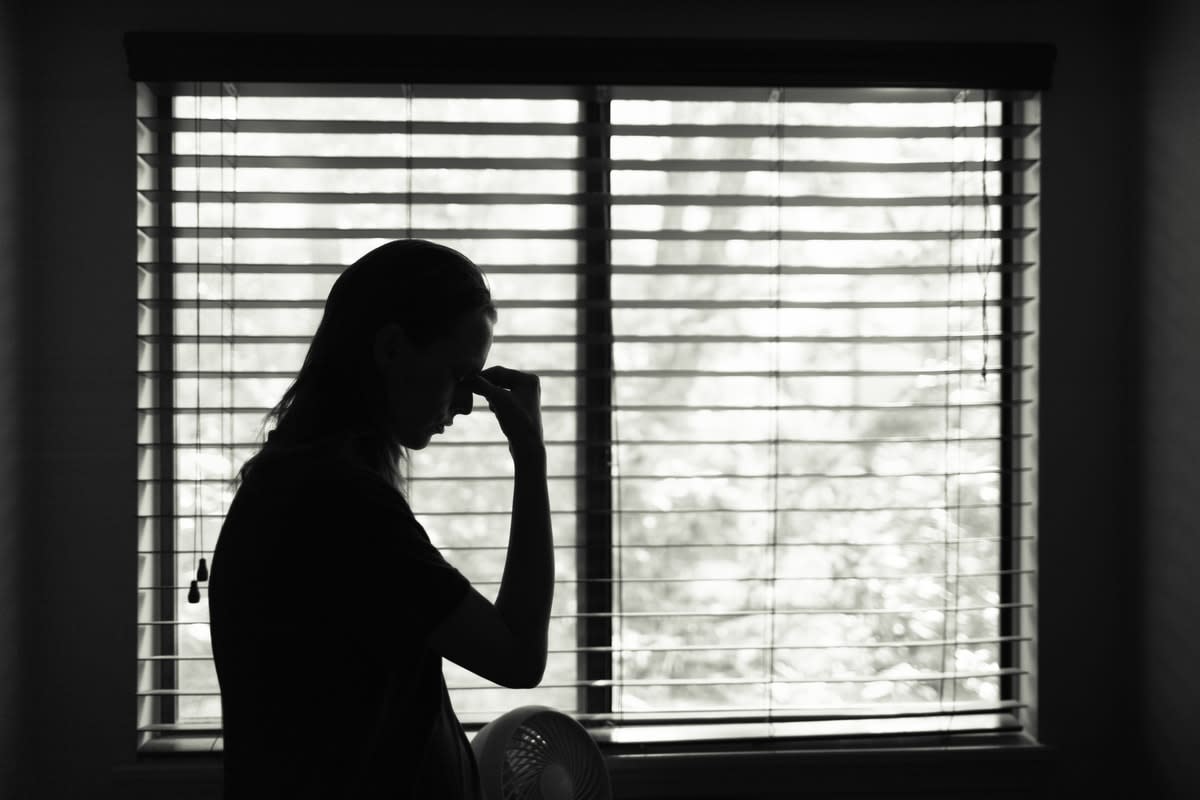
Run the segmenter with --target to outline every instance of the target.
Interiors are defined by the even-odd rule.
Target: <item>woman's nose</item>
[[[471,390],[464,385],[460,385],[455,391],[450,410],[453,414],[467,415],[471,413],[473,406],[473,398]]]

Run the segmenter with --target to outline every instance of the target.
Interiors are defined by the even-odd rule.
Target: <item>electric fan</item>
[[[586,729],[570,716],[547,706],[529,705],[516,708],[500,716],[479,730],[470,742],[478,764],[485,800],[611,800],[611,786],[602,754]]]

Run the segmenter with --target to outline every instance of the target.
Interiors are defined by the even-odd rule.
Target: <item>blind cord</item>
[[[237,214],[237,193],[238,189],[237,158],[238,137],[237,122],[239,110],[236,84],[225,81],[222,85],[221,116],[222,142],[221,146],[222,192],[220,210],[222,221],[221,258],[222,298],[228,298],[228,327],[224,323],[225,304],[222,308],[222,325],[224,333],[221,340],[224,379],[222,385],[223,432],[225,449],[224,465],[230,472],[227,485],[231,484],[236,471],[234,464],[233,442],[235,428],[233,414],[229,409],[234,398],[233,376],[234,368],[234,337],[236,333],[236,275],[237,253],[236,249],[238,225]],[[230,119],[230,132],[232,136],[232,154],[229,160],[231,168],[231,215],[229,233],[230,247],[229,260],[225,259],[225,191],[224,174],[226,158],[223,143],[226,122],[225,99],[226,93],[232,98],[233,112]],[[200,580],[207,580],[207,569],[204,575]],[[228,291],[226,287],[226,275],[228,271]],[[204,542],[203,531],[201,537],[202,547]],[[205,562],[201,557],[202,569]]]
[[[773,340],[774,362],[772,372],[773,401],[772,406],[771,475],[772,496],[771,533],[769,548],[771,567],[769,587],[768,646],[766,685],[768,724],[774,717],[773,701],[775,669],[775,619],[777,606],[776,589],[779,512],[779,455],[780,437],[779,424],[781,355],[781,316],[782,273],[781,258],[783,147],[783,87],[776,87],[771,90],[770,97],[775,113],[776,161],[775,166],[776,188],[775,194],[774,277],[774,321],[775,327]]]
[[[968,237],[966,171],[961,177],[957,175],[958,155],[958,136],[961,125],[961,112],[970,92],[963,90],[956,95],[953,110],[954,133],[951,184],[951,229],[953,238],[953,218],[955,193],[960,185],[964,201],[960,204],[957,235],[960,266],[956,268],[952,243],[947,274],[947,362],[950,367],[950,312],[955,272],[958,278],[957,288],[960,305],[957,324],[958,358],[959,369],[947,371],[944,394],[944,423],[946,430],[944,445],[944,459],[947,473],[944,483],[944,504],[946,508],[943,543],[945,572],[948,584],[944,593],[941,703],[945,710],[945,683],[949,675],[950,691],[950,709],[943,732],[943,746],[948,749],[957,707],[958,670],[957,649],[959,630],[960,549],[962,520],[963,443],[963,395],[965,390],[966,372],[963,368],[966,328],[966,297],[965,272],[967,260],[966,247]],[[990,246],[986,184],[988,134],[987,121],[987,97],[985,93],[981,167],[984,185],[980,200],[983,217],[980,246],[975,253],[977,268],[981,259],[980,250]],[[954,477],[955,504],[950,503],[950,374],[956,375],[954,446],[956,470]],[[985,334],[983,366],[980,374],[986,383],[987,323],[986,285],[981,310]],[[947,665],[947,647],[952,662]],[[950,532],[952,526],[954,530],[952,540]]]
[[[623,596],[626,583],[623,574],[624,548],[622,536],[622,521],[623,515],[621,507],[622,487],[622,478],[619,455],[620,451],[619,413],[615,380],[617,369],[615,362],[610,372],[610,381],[609,394],[611,406],[612,442],[610,450],[611,460],[611,474],[617,479],[614,491],[614,515],[616,523],[616,576],[617,634],[620,650],[618,661],[618,678],[620,687],[626,687],[624,667],[626,659],[627,643],[624,633],[624,622],[625,618]],[[624,712],[623,691],[619,689],[615,700],[618,707],[613,709],[621,714],[622,721]],[[615,361],[616,348],[612,353]]]
[[[958,113],[963,93],[959,92],[955,97],[952,108],[952,132],[950,160],[949,217],[947,228],[947,252],[945,323],[945,366],[943,388],[943,465],[945,473],[943,477],[943,573],[946,577],[942,594],[942,640],[940,657],[939,708],[944,714],[946,710],[946,676],[948,672],[949,622],[949,532],[951,467],[950,462],[950,388],[952,356],[952,316],[956,226],[955,212],[958,187],[957,177],[958,169],[959,122]],[[950,727],[948,719],[943,731],[943,746],[947,746]],[[962,224],[960,220],[957,225],[961,230]]]
[[[196,575],[190,583],[187,600],[191,605],[201,601],[198,585],[199,573],[196,562],[200,521],[199,499],[200,395],[200,374],[201,356],[200,352],[201,318],[200,228],[201,142],[202,85],[195,81],[193,115],[194,152],[193,157],[195,178],[194,195],[194,230],[195,304],[195,333],[194,346],[196,362],[194,379],[195,389],[194,415],[195,421],[193,459],[193,535],[192,552],[193,570]]]
[[[987,180],[989,168],[989,146],[991,139],[989,124],[989,90],[983,89],[983,147],[982,166],[980,174],[981,192],[980,199],[983,211],[983,233],[985,246],[977,257],[976,268],[981,277],[982,297],[981,311],[982,323],[982,346],[983,350],[981,376],[986,385],[988,378],[989,335],[988,314],[988,286],[990,279],[991,267],[995,260],[993,256],[994,248],[993,241],[990,235],[990,214],[991,206]]]
[[[218,115],[219,187],[220,191],[217,208],[219,216],[220,234],[219,243],[220,295],[221,299],[220,314],[219,354],[221,365],[220,391],[221,403],[220,433],[221,437],[223,468],[228,466],[230,434],[228,430],[228,423],[230,416],[226,389],[231,379],[231,366],[227,360],[229,330],[226,326],[226,309],[232,305],[232,299],[228,294],[229,288],[227,284],[225,244],[225,201],[226,197],[225,172],[225,83],[221,81],[218,85]],[[201,531],[201,545],[203,549],[204,536]]]
[[[234,152],[232,163],[233,193],[232,207],[231,260],[231,283],[233,283],[233,293],[236,294],[236,280],[235,265],[239,264],[237,247],[239,226],[238,217],[238,196],[239,176],[238,172],[239,156],[239,148],[240,92],[235,84],[231,83],[230,87],[233,94],[233,123],[232,127]],[[231,336],[236,334],[236,315],[237,305],[231,299],[230,310],[230,328]],[[230,344],[230,354],[231,368],[233,364],[233,345]],[[232,414],[230,414],[230,430],[233,431]],[[233,469],[231,461],[231,470],[235,476],[237,471]],[[231,385],[231,399],[233,394]]]
[[[965,361],[966,305],[960,305],[957,317],[957,342],[958,358],[954,373],[957,386],[957,394],[955,400],[955,463],[956,467],[954,483],[955,493],[953,508],[952,542],[953,566],[948,563],[946,568],[953,586],[951,597],[952,609],[950,617],[952,667],[950,685],[950,715],[947,722],[947,746],[953,730],[953,723],[957,710],[959,615],[959,592],[960,586],[959,567],[960,541],[962,529],[963,440],[963,395],[968,377],[963,368]],[[965,203],[967,196],[966,180],[968,176],[965,171],[961,178],[964,202],[960,215],[961,232],[960,241],[960,267],[956,270],[958,282],[957,293],[961,304],[966,302],[966,244],[968,232]],[[964,104],[968,95],[964,93],[959,96]],[[982,310],[986,316],[986,305]],[[986,131],[984,142],[986,148]]]
[[[406,101],[406,117],[405,121],[406,139],[406,167],[405,171],[406,179],[406,238],[412,239],[412,216],[413,150],[412,122],[413,118],[413,87],[411,83],[404,83],[404,90]]]
[[[611,353],[608,394],[610,406],[611,433],[610,452],[610,475],[616,479],[613,494],[613,517],[615,521],[616,552],[615,567],[616,642],[618,687],[611,697],[611,709],[623,722],[624,712],[625,663],[628,646],[624,629],[624,589],[626,584],[623,574],[624,548],[622,534],[623,515],[621,506],[623,485],[620,464],[620,452],[619,411],[616,378],[618,370],[616,360],[618,349],[613,346]],[[604,121],[605,153],[611,153],[611,117],[613,92],[611,86],[604,86],[597,93],[597,99],[605,103],[606,109],[602,117]],[[611,158],[605,168],[604,187],[606,191],[611,187]],[[606,220],[611,220],[611,193],[604,211]],[[609,330],[612,334],[612,315],[609,311]],[[610,269],[609,280],[610,284],[608,293],[611,299],[611,285],[612,275]],[[608,260],[611,268],[611,247]]]

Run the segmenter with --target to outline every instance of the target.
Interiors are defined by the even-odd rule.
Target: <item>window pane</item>
[[[630,712],[754,709],[813,713],[868,705],[996,699],[998,656],[998,578],[999,379],[977,371],[1000,363],[1000,341],[981,338],[998,327],[991,303],[1002,295],[999,273],[963,280],[963,267],[999,264],[1000,248],[976,232],[1000,227],[999,205],[965,206],[964,195],[998,190],[999,173],[975,169],[971,188],[956,175],[971,160],[1000,158],[999,137],[773,136],[736,137],[670,135],[673,125],[917,126],[982,124],[981,103],[846,104],[832,96],[827,103],[614,100],[613,122],[663,126],[663,136],[614,136],[614,159],[695,160],[697,171],[628,170],[614,175],[613,227],[632,232],[612,245],[615,263],[646,266],[645,274],[615,274],[613,296],[695,301],[696,309],[617,309],[615,335],[679,338],[615,345],[618,439],[613,456],[623,477],[613,484],[621,505],[620,609],[647,616],[620,617],[615,669],[627,682],[614,702]],[[728,164],[704,172],[702,162],[748,160],[844,164],[850,171],[739,171]],[[940,266],[945,273],[787,275],[782,267]],[[639,193],[724,198],[720,204],[646,205]],[[945,163],[944,171],[874,173],[854,164]],[[820,198],[920,198],[921,204],[844,205]],[[728,274],[657,274],[654,267],[697,263]],[[687,411],[653,412],[619,408],[649,402],[685,406]],[[738,274],[747,265],[780,267],[779,274]],[[984,675],[948,683],[940,675],[957,670]],[[828,410],[771,411],[776,406],[819,405]],[[758,372],[762,376],[678,375],[684,373]],[[986,640],[973,648],[941,641],[957,638]],[[696,232],[696,238],[657,239],[674,231]],[[719,618],[674,613],[739,611]],[[702,238],[713,229],[731,231],[726,240]],[[626,376],[620,370],[660,371],[654,376]],[[755,195],[779,197],[778,205],[748,198]],[[783,201],[809,196],[800,207]],[[775,231],[778,241],[753,236]]]

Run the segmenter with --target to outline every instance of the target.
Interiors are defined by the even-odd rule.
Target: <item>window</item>
[[[535,691],[501,690],[446,661],[453,703],[469,730],[520,704],[542,703],[571,713],[614,745],[693,735],[738,735],[769,719],[773,735],[1021,729],[1033,642],[1038,93],[1006,88],[844,85],[467,82],[292,83],[208,82],[139,85],[139,297],[140,301],[139,742],[144,748],[219,745],[220,703],[207,635],[207,604],[186,602],[197,559],[211,552],[231,496],[225,483],[258,446],[258,424],[295,375],[336,274],[370,248],[391,238],[426,237],[462,250],[486,271],[501,313],[491,359],[542,375],[558,576],[547,677]],[[487,595],[495,597],[507,542],[512,473],[503,439],[484,406],[414,458],[409,498],[433,541]]]

